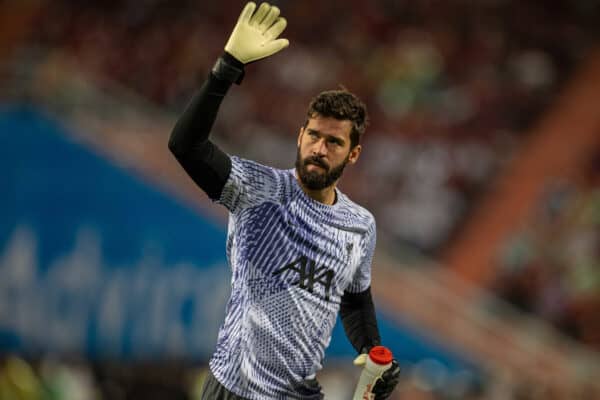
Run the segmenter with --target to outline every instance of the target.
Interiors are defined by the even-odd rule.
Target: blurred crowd
[[[506,161],[528,127],[549,104],[597,34],[599,2],[590,0],[530,1],[505,0],[467,1],[462,0],[372,1],[349,0],[344,2],[296,1],[275,1],[289,22],[285,35],[292,45],[277,56],[248,66],[243,86],[233,89],[225,102],[215,128],[218,139],[227,150],[281,167],[291,168],[295,154],[295,139],[310,99],[320,91],[343,86],[358,94],[368,105],[371,119],[359,168],[350,168],[341,188],[375,213],[382,235],[393,243],[406,243],[432,255],[443,246],[496,171]],[[187,0],[131,0],[89,1],[62,0],[49,2],[40,16],[30,42],[45,49],[65,53],[100,83],[113,80],[177,115],[181,111],[219,55],[245,1],[223,0],[217,3]]]
[[[499,255],[495,290],[504,298],[522,310],[542,317],[567,334],[600,351],[600,148],[590,160],[587,166],[578,178],[567,180],[556,180],[549,185],[539,202],[530,221],[524,221],[522,229],[508,240]]]
[[[198,400],[207,371],[206,367],[174,363],[120,363],[69,361],[47,358],[28,360],[12,356],[0,357],[0,400],[167,400]],[[477,377],[465,371],[449,374],[440,363],[428,359],[404,368],[404,375],[389,400],[551,400],[562,398],[573,400],[595,399],[595,393],[584,387],[574,388],[567,397],[559,397],[547,387],[531,384],[515,374],[500,374],[491,379],[487,377]],[[350,364],[327,368],[317,376],[327,400],[346,400],[351,399],[359,371]]]
[[[162,365],[136,365],[124,363],[93,363],[81,360],[73,360],[67,361],[49,358],[30,361],[13,356],[7,356],[3,360],[0,356],[0,400],[99,400],[103,399],[118,400],[140,399],[157,400],[185,400],[193,398],[191,394],[199,375],[196,369],[166,363]]]

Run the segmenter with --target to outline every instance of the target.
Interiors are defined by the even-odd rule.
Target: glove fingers
[[[250,20],[256,8],[256,4],[253,2],[248,2],[242,11],[238,19],[238,23],[249,23]]]
[[[259,26],[259,31],[264,32],[274,23],[278,16],[279,16],[280,12],[279,8],[275,6],[271,6],[270,10],[269,11]]]
[[[285,29],[287,25],[287,22],[285,18],[281,17],[279,17],[275,23],[264,33],[264,36],[269,39],[274,39],[278,37]]]
[[[250,21],[250,25],[255,26],[259,26],[260,24],[268,13],[271,7],[268,3],[262,3],[252,17]]]
[[[289,42],[288,39],[277,39],[279,40],[275,40],[268,42],[270,43],[265,44],[264,48],[266,55],[267,56],[271,55],[289,46]]]
[[[368,357],[369,356],[365,353],[359,355],[354,359],[353,364],[356,366],[361,366],[361,367],[365,365]]]
[[[394,381],[399,380],[401,374],[401,370],[399,366],[396,362],[394,362],[391,367],[382,374],[382,379],[386,381]]]
[[[375,400],[380,400],[387,399],[397,385],[400,380],[401,370],[396,360],[394,360],[391,367],[386,371],[382,374],[381,378],[377,380],[372,390],[375,395],[376,393]]]

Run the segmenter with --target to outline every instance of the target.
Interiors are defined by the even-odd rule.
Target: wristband
[[[231,83],[235,83],[239,85],[242,81],[244,76],[244,64],[243,64],[227,53],[226,52],[223,56],[219,57],[212,69],[212,73],[217,79]]]

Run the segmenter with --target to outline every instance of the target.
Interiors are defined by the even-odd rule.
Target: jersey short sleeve
[[[373,218],[368,230],[365,235],[364,240],[361,241],[361,258],[351,283],[346,290],[349,292],[354,293],[362,292],[369,288],[371,281],[371,266],[376,245],[376,226],[375,221]]]
[[[247,208],[259,205],[263,202],[278,198],[282,190],[282,178],[276,169],[261,164],[253,161],[231,156],[232,166],[230,174],[218,200],[217,203],[224,205],[233,215]]]

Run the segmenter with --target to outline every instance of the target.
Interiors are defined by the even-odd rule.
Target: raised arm
[[[243,10],[225,47],[225,54],[218,59],[207,79],[192,99],[172,130],[169,142],[169,148],[178,161],[198,186],[204,190],[211,199],[218,199],[231,171],[231,158],[209,140],[209,135],[215,120],[222,101],[233,82],[240,84],[244,74],[244,65],[276,53],[289,45],[288,39],[276,39],[286,27],[286,20],[279,16],[280,10],[276,7],[263,2],[257,10],[255,3],[249,2]]]

